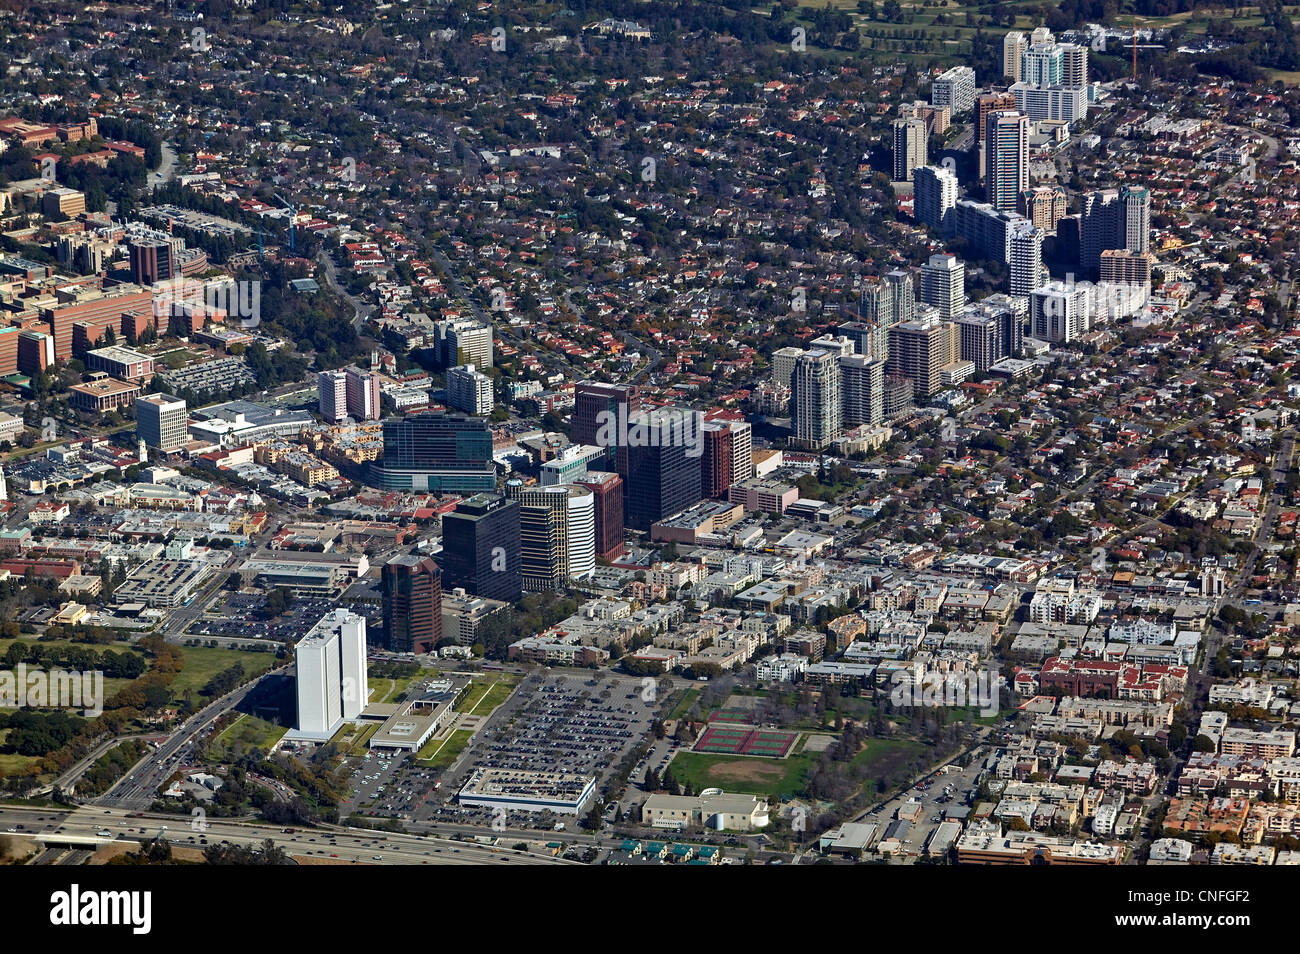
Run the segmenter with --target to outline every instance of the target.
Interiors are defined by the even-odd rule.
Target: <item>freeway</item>
[[[178,846],[199,848],[223,842],[258,846],[269,840],[292,856],[327,859],[341,862],[399,864],[564,864],[579,864],[541,852],[517,852],[504,847],[462,842],[451,839],[332,827],[286,830],[247,820],[210,818],[196,819],[158,813],[132,814],[122,810],[85,807],[70,812],[8,806],[0,807],[0,828],[24,827],[9,836],[30,839],[46,846],[83,845],[87,840],[132,842],[162,837]]]

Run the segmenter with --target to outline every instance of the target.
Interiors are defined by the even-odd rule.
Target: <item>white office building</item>
[[[138,398],[135,405],[137,420],[137,437],[150,447],[169,453],[179,451],[188,441],[188,415],[185,401],[168,395],[154,394]]]
[[[343,723],[357,718],[368,702],[365,617],[338,608],[327,615],[295,646],[297,717],[296,729],[285,737],[292,741],[328,741]]]
[[[587,488],[580,485],[570,485],[564,489],[568,492],[566,533],[567,537],[569,578],[582,579],[591,576],[595,571],[595,505],[594,494]]]

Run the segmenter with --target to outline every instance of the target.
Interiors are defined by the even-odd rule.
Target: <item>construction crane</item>
[[[274,237],[274,233],[269,233],[259,230],[252,232],[257,236],[258,240],[259,263],[264,262],[263,236],[269,236]]]
[[[296,253],[295,232],[295,225],[294,221],[296,214],[296,210],[293,203],[276,193],[275,198],[280,201],[289,212],[289,226],[290,248],[291,255]]]
[[[1137,43],[1136,20],[1132,17],[1131,22],[1132,63],[1133,80],[1136,81],[1138,77],[1137,58],[1137,51],[1138,47]]]

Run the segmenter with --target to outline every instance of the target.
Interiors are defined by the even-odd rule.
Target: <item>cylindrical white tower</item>
[[[569,573],[570,578],[584,578],[593,574],[595,569],[595,506],[594,495],[588,488],[569,484],[566,488],[568,494],[567,505],[567,538]]]

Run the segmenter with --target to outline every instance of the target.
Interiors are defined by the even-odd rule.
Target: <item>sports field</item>
[[[774,730],[750,729],[743,726],[711,724],[697,740],[693,748],[695,752],[766,757],[771,758],[784,758],[790,752],[798,738],[798,732]]]

